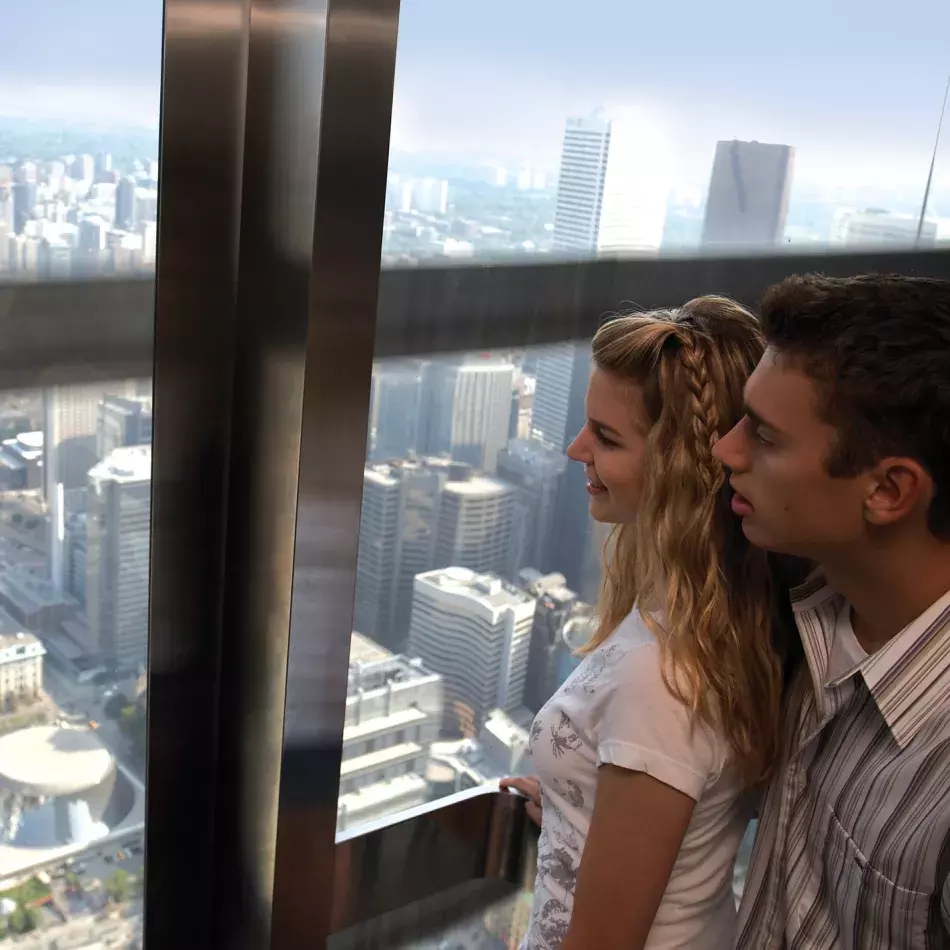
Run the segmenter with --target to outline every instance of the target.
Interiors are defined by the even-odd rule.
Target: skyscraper
[[[556,519],[556,509],[559,486],[568,462],[563,453],[529,439],[513,439],[499,455],[498,476],[515,487],[510,558],[506,576],[515,579],[522,568],[546,565],[550,559]]]
[[[423,381],[426,363],[416,360],[395,360],[376,363],[373,368],[370,419],[370,456],[371,460],[402,459],[422,450],[423,433],[420,429],[422,422]]]
[[[480,575],[462,568],[453,567],[421,574],[415,581],[408,650],[411,656],[421,658],[426,667],[443,677],[446,706],[445,731],[450,734],[476,735],[492,709],[514,710],[522,703],[529,653],[535,601],[530,595],[492,575]]]
[[[774,245],[783,241],[794,160],[794,149],[788,146],[734,140],[717,142],[703,228],[702,244],[708,246],[751,246]]]
[[[668,191],[668,166],[665,146],[656,129],[645,115],[627,111],[611,119],[600,113],[585,117],[571,117],[567,121],[563,140],[554,227],[554,246],[557,251],[586,255],[593,253],[655,252],[659,247],[664,229]]]
[[[554,452],[564,454],[569,444],[586,423],[585,396],[591,369],[590,345],[566,343],[544,348],[539,354],[532,423],[532,438]],[[565,575],[570,586],[588,600],[595,600],[599,577],[599,560],[594,552],[585,473],[582,465],[568,462],[558,485],[554,531],[543,562],[532,566],[546,572],[557,571]]]
[[[498,453],[507,446],[514,372],[512,363],[487,356],[471,360],[440,360],[431,362],[426,371],[425,419],[427,424],[425,453],[434,456],[444,454],[490,473],[496,470]]]
[[[134,396],[134,381],[122,381],[111,384],[82,384],[48,387],[43,393],[44,493],[50,513],[50,565],[51,579],[62,590],[64,583],[63,549],[66,513],[63,509],[63,492],[88,485],[87,473],[101,457],[97,453],[97,437],[100,401],[109,393]]]
[[[905,213],[895,213],[880,209],[867,209],[860,211],[848,208],[838,210],[834,218],[832,238],[834,242],[853,246],[876,247],[897,246],[910,247],[917,246],[918,216]],[[920,230],[919,247],[935,247],[937,240],[938,226],[935,220],[925,220]]]
[[[407,635],[412,598],[413,577],[433,568],[437,525],[442,488],[449,482],[467,477],[466,466],[441,459],[413,459],[368,465],[364,471],[363,503],[361,513],[354,621],[355,628],[378,643],[396,650],[402,649]]]
[[[90,470],[88,480],[86,557],[87,571],[86,594],[87,623],[91,639],[102,656],[122,671],[135,672],[146,663],[148,624],[149,541],[151,446],[118,448]]]
[[[463,567],[481,573],[505,574],[510,564],[515,490],[511,485],[496,478],[484,476],[473,476],[463,481],[447,482],[441,492],[436,534],[433,567]]]
[[[134,226],[135,220],[136,182],[132,176],[123,176],[117,184],[115,200],[115,228],[130,229]]]
[[[115,395],[104,395],[98,405],[97,431],[96,435],[97,457],[104,460],[115,448],[145,444],[151,441],[152,425],[152,405],[150,397],[131,397]]]

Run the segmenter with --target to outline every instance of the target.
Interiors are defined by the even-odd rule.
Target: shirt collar
[[[934,713],[950,707],[950,590],[885,645],[831,685],[837,685],[859,671],[898,744],[903,748]],[[800,586],[791,591],[792,604],[817,696],[822,689],[838,612],[847,607],[843,597],[826,583],[821,571],[816,571]]]

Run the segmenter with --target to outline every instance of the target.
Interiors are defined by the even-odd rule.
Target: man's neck
[[[910,550],[864,551],[862,555],[828,559],[823,565],[828,583],[843,595],[852,606],[852,622],[855,635],[862,648],[869,654],[875,652],[896,636],[950,589],[950,545],[934,539]]]

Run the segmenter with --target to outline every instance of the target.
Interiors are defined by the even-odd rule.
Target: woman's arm
[[[599,770],[595,804],[590,827],[579,870],[571,921],[561,950],[643,950],[696,804],[689,796],[643,773],[604,764]]]

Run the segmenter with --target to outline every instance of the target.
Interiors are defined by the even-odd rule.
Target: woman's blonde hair
[[[644,454],[641,495],[636,522],[615,526],[604,552],[604,575],[597,631],[582,652],[588,652],[606,640],[635,606],[658,635],[666,687],[689,708],[694,719],[723,731],[748,782],[764,778],[776,756],[783,674],[772,636],[772,590],[766,553],[752,548],[742,535],[740,521],[730,511],[731,492],[722,466],[712,455],[713,446],[743,415],[743,386],[765,349],[756,317],[726,297],[704,296],[677,309],[619,316],[602,326],[593,339],[593,363],[599,370],[640,385],[651,426]]]

